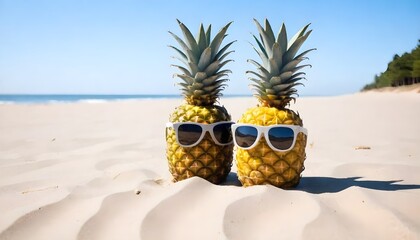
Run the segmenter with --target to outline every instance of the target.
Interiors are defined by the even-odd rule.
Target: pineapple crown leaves
[[[312,65],[298,65],[304,60],[309,59],[304,55],[316,49],[315,48],[304,51],[300,54],[296,55],[300,48],[313,30],[307,31],[310,24],[306,25],[301,29],[288,41],[286,28],[283,22],[276,39],[269,21],[265,18],[265,28],[262,27],[258,21],[254,19],[256,25],[259,33],[259,37],[252,35],[258,46],[251,45],[257,53],[262,61],[262,64],[249,58],[248,62],[256,66],[258,71],[247,71],[246,73],[254,76],[249,78],[253,82],[250,86],[256,91],[255,95],[263,105],[283,108],[288,105],[291,100],[295,100],[294,95],[298,96],[297,91],[295,87],[299,85],[304,85],[300,81],[305,79],[305,72],[298,72],[303,68]]]
[[[175,58],[181,61],[184,66],[176,65],[171,65],[182,71],[173,75],[181,79],[180,85],[182,93],[189,104],[198,105],[213,105],[221,95],[221,91],[226,87],[224,83],[229,80],[226,78],[231,71],[227,69],[221,70],[225,65],[233,60],[225,58],[234,51],[226,51],[235,41],[229,43],[222,47],[222,42],[227,35],[226,32],[232,22],[229,23],[222,28],[212,40],[211,37],[211,25],[205,30],[202,23],[200,26],[197,38],[195,38],[190,31],[181,21],[177,20],[183,34],[184,40],[179,37],[175,34],[169,31],[181,48],[170,45],[169,47],[175,50],[179,54]]]

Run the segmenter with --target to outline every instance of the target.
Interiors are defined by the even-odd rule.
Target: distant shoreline
[[[387,87],[372,89],[367,90],[363,90],[361,91],[362,93],[369,92],[409,92],[420,93],[420,84],[412,84],[414,85],[409,85],[393,87]]]

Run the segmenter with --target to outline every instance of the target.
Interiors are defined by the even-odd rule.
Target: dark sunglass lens
[[[235,135],[235,140],[238,145],[239,146],[245,148],[250,147],[256,140],[258,135],[258,131],[255,127],[247,126],[238,126],[240,127],[236,128]]]
[[[268,133],[269,139],[269,140],[274,147],[280,150],[286,150],[290,148],[292,146],[294,138],[294,133],[292,129],[291,128],[283,127],[274,127],[276,128],[271,128]]]
[[[215,126],[214,125],[213,132],[215,137],[218,142],[222,144],[226,144],[231,142],[232,141],[231,128],[232,123],[222,123]]]
[[[201,135],[203,130],[202,129],[199,125],[191,124],[183,124],[178,127],[178,140],[180,144],[185,145],[191,145],[197,142],[199,139]]]

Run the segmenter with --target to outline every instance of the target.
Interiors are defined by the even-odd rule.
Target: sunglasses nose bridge
[[[206,140],[211,139],[213,141],[214,141],[213,136],[212,138],[211,134],[209,130],[203,130],[203,136],[200,142],[203,142],[201,141],[208,139]]]
[[[256,142],[261,143],[261,142],[268,145],[268,142],[269,140],[264,133],[261,133],[260,137],[256,139]]]

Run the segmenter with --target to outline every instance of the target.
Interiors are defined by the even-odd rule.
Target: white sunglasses
[[[233,139],[236,146],[243,149],[248,150],[253,148],[257,145],[263,134],[269,147],[274,150],[283,152],[288,151],[294,147],[298,133],[301,132],[307,135],[307,129],[303,127],[295,125],[285,125],[281,124],[268,126],[261,126],[250,124],[244,124],[238,123],[232,125],[232,129]]]
[[[182,147],[191,147],[195,146],[201,142],[204,137],[206,132],[209,132],[211,137],[216,144],[221,145],[227,145],[232,144],[231,126],[235,123],[227,120],[215,123],[209,124],[205,124],[193,122],[182,122],[174,123],[168,122],[166,125],[167,128],[172,128],[175,130],[176,140],[178,144]]]

